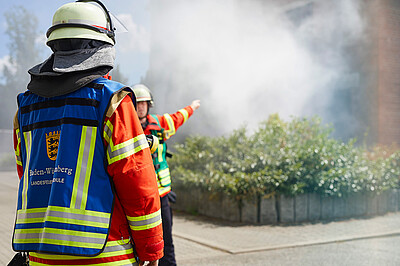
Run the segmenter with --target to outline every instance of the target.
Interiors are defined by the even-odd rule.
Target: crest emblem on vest
[[[52,132],[46,133],[46,142],[47,154],[49,159],[55,161],[57,157],[59,141],[60,133],[59,131],[56,131]]]

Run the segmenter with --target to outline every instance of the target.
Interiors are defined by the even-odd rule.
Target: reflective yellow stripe
[[[171,185],[171,183],[170,179],[166,180],[158,180],[158,185],[159,189],[161,187],[166,187]]]
[[[159,184],[159,189],[158,187],[159,195],[163,195],[168,192],[171,191],[171,186],[163,187]]]
[[[135,217],[129,216],[127,215],[128,220],[131,221],[144,221],[155,218],[156,217],[161,217],[160,214],[161,214],[161,210],[159,210],[155,212],[147,215],[139,216]]]
[[[89,186],[91,174],[93,163],[94,154],[95,146],[96,139],[97,129],[98,128],[94,127],[92,129],[92,134],[90,146],[88,162],[86,172],[85,180],[82,193],[82,200],[81,204],[80,209],[86,209],[86,206],[88,195]]]
[[[64,213],[68,213],[77,214],[96,217],[106,218],[110,217],[110,214],[108,213],[94,211],[86,210],[72,209],[63,207],[55,206],[47,206],[49,207],[40,208],[36,208],[20,210],[17,211],[18,217],[22,216],[23,215],[36,214],[40,213],[43,217],[47,211],[52,211]]]
[[[189,116],[189,114],[187,110],[185,109],[181,109],[177,112],[179,112],[183,115],[184,119],[184,124],[186,122]]]
[[[133,254],[133,247],[129,248],[131,249],[124,250],[120,250],[111,252],[104,252],[95,257],[96,258],[105,258],[115,256],[126,255]]]
[[[155,227],[161,224],[162,223],[161,220],[159,220],[155,222],[150,224],[139,226],[130,226],[130,228],[134,231],[140,231],[150,229]]]
[[[26,161],[23,178],[23,185],[21,199],[22,197],[22,204],[21,209],[26,209],[27,207],[27,193],[29,182],[29,167],[31,154],[32,140],[32,132],[30,131],[28,132],[24,132],[24,136],[26,151]]]
[[[103,233],[75,230],[71,229],[49,228],[37,228],[22,229],[16,229],[14,233],[13,243],[42,243],[80,247],[99,249],[101,249],[106,241],[107,237],[107,233]],[[101,228],[108,228],[111,214],[99,212],[59,207],[50,206],[47,208],[39,208],[28,210],[18,210],[16,224],[51,222],[56,222],[62,224],[70,224],[87,226]]]
[[[103,136],[106,142],[109,144],[107,148],[107,155],[108,163],[111,164],[115,162],[125,158],[142,150],[148,147],[148,143],[144,134],[139,135],[120,144],[114,145],[112,138],[113,130],[113,126],[111,122],[107,121],[104,129]]]
[[[39,263],[39,262],[30,261],[29,264],[31,266],[48,266],[48,264]]]
[[[137,261],[133,258],[131,259],[122,260],[118,261],[110,262],[94,264],[92,265],[101,266],[126,266],[133,265],[131,266],[139,265],[135,262]]]
[[[103,133],[103,136],[106,142],[109,143],[110,143],[111,138],[113,131],[113,127],[112,123],[108,120],[105,125]]]
[[[42,207],[44,208],[33,208],[21,210],[18,210],[18,213],[30,213],[45,212],[47,209],[47,207]]]
[[[37,258],[51,260],[74,260],[91,259],[104,258],[116,256],[127,255],[133,254],[133,248],[131,244],[129,239],[123,239],[125,240],[111,241],[107,242],[106,246],[101,254],[94,257],[71,256],[69,255],[59,255],[47,254],[31,252],[30,255]],[[134,258],[129,259],[129,263],[133,264],[136,262]],[[122,262],[120,260],[115,262],[109,262],[109,265],[115,265],[114,263]],[[125,263],[127,260],[123,260]],[[126,264],[121,264],[124,265]]]
[[[44,217],[39,217],[41,218],[35,218],[23,219],[19,219],[17,220],[17,224],[21,224],[34,223],[43,223],[45,219]]]
[[[111,137],[109,143],[109,144],[107,148],[107,155],[108,163],[111,164],[115,162],[128,157],[144,149],[149,147],[146,138],[144,134],[141,134],[137,136],[122,143],[115,145],[114,145]]]
[[[132,217],[127,215],[127,218],[131,229],[135,231],[145,230],[148,229],[153,228],[161,224],[161,210],[159,210],[151,214],[136,217]]]
[[[163,186],[167,186],[171,184],[171,181],[169,168],[167,168],[162,170],[157,173],[159,178],[158,180],[159,184],[159,185]]]
[[[88,242],[90,243],[83,242],[71,241],[59,239],[38,238],[28,239],[15,239],[14,237],[14,243],[20,244],[35,243],[39,243],[49,244],[71,246],[75,247],[90,248],[100,249],[102,248],[104,244],[102,243],[98,243]]]
[[[15,229],[15,234],[21,235],[26,234],[30,234],[34,235],[35,234],[39,236],[41,234],[45,233],[56,234],[60,234],[61,230],[63,235],[76,236],[104,239],[104,234],[99,233],[87,232],[78,231],[62,229],[54,228],[33,228],[31,229]]]
[[[117,261],[103,263],[89,264],[84,264],[86,265],[105,266],[136,266],[138,265],[135,260],[135,259],[131,258],[133,259],[129,259]],[[54,264],[47,264],[36,262],[31,261],[29,262],[30,264],[28,265],[35,266],[49,266]],[[86,259],[90,259],[92,258],[88,258]],[[95,256],[94,258],[96,258]],[[82,257],[81,258],[82,260]]]
[[[84,147],[86,136],[87,127],[85,125],[82,129],[80,144],[78,156],[76,171],[74,179],[74,182],[72,194],[70,206],[72,208],[74,208],[76,204],[76,201],[78,189],[80,174],[82,165],[82,161],[83,157]]]
[[[20,132],[19,128],[17,129],[16,130],[17,144],[17,148],[15,152],[16,154],[16,156],[20,156],[20,145],[21,141]]]
[[[22,166],[22,162],[20,149],[21,139],[20,132],[19,128],[17,129],[16,129],[17,145],[15,152],[16,160],[17,165],[18,165]]]
[[[82,130],[77,163],[70,206],[70,208],[81,209],[85,209],[86,207],[88,193],[88,189],[90,180],[94,154],[95,143],[96,139],[97,127],[91,127],[83,126]]]
[[[108,241],[106,245],[106,250],[107,248],[108,247],[123,246],[130,243],[130,239],[123,239],[119,240],[113,241]]]
[[[39,258],[43,259],[62,260],[69,260],[88,259],[105,258],[109,257],[125,255],[128,255],[133,253],[133,248],[131,247],[130,249],[124,250],[120,250],[109,252],[103,252],[100,254],[94,257],[84,257],[78,256],[58,255],[54,255],[38,253],[30,253],[30,255]]]
[[[165,133],[165,138],[168,139],[173,135],[177,132],[176,131],[174,123],[172,117],[167,113],[166,113],[163,115],[167,122],[169,129],[165,131],[166,135]]]
[[[160,180],[160,184],[162,187],[169,186],[171,183],[170,178],[165,178]]]
[[[158,173],[160,178],[162,179],[170,176],[170,173],[169,168],[165,168],[167,169],[160,170]]]
[[[39,262],[30,261],[29,264],[29,265],[34,266],[47,266],[48,264],[39,263]]]
[[[94,226],[98,225],[97,226],[101,228],[107,228],[109,223],[109,219],[111,215],[107,213],[75,209],[52,206],[47,207],[49,208],[39,208],[27,210],[18,210],[16,224],[31,223],[38,223],[46,221],[53,221],[62,223],[66,223],[68,221],[74,224]]]
[[[54,206],[49,206],[48,208],[51,210],[62,212],[74,213],[77,214],[88,215],[96,217],[110,218],[110,214],[109,213],[93,211],[76,209],[71,209],[62,207]]]
[[[164,146],[162,143],[160,146],[159,144],[157,151],[158,149],[158,161],[161,162],[163,161],[163,156],[162,156],[163,154]]]

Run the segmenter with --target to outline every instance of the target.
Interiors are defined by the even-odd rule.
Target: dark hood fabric
[[[92,48],[86,45],[80,46],[84,48],[65,51],[59,50],[52,48],[54,52],[49,58],[42,63],[35,66],[28,71],[31,76],[31,80],[27,87],[29,91],[43,97],[53,97],[68,94],[86,85],[96,79],[107,74],[114,67],[115,51],[114,46],[107,44],[102,44],[98,47]]]

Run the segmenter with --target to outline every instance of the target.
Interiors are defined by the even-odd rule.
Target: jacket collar
[[[106,74],[112,69],[115,56],[115,49],[110,45],[105,45],[97,48],[73,50],[71,51],[59,51],[52,54],[46,61],[31,68],[28,72],[31,76],[31,80],[28,86],[28,90],[42,97],[53,97],[67,94],[79,89],[94,80]]]
[[[157,121],[153,116],[149,115],[147,116],[148,124],[146,128],[148,130],[158,130],[158,131],[162,129],[160,127],[157,122]]]

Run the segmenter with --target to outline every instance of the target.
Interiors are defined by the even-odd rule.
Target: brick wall
[[[389,145],[393,143],[400,144],[400,6],[398,1],[388,0],[380,0],[377,10],[378,35],[378,69],[377,108],[377,119],[378,133],[377,142],[381,144]]]

